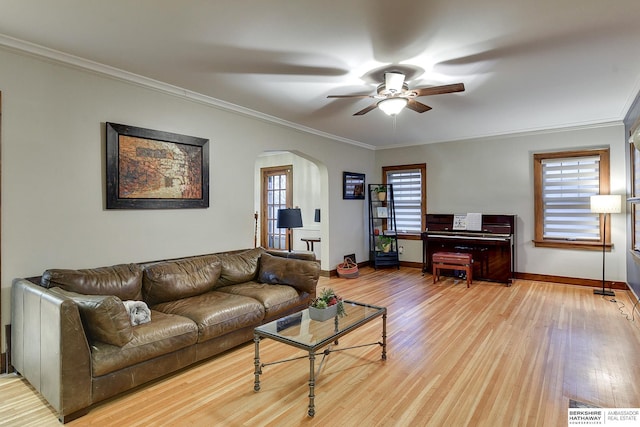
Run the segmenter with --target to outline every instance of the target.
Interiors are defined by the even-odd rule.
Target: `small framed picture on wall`
[[[364,174],[348,172],[343,172],[343,199],[365,199],[365,176]]]

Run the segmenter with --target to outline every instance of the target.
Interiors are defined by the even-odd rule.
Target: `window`
[[[277,228],[277,214],[279,209],[283,209],[291,206],[292,194],[293,165],[287,165],[261,169],[262,182],[261,221],[261,244],[267,248],[282,249],[287,249],[287,234],[290,230]]]
[[[536,246],[582,248],[588,249],[602,247],[603,237],[600,214],[590,212],[590,196],[600,194],[609,194],[609,149],[534,154],[535,238],[534,242]],[[610,242],[609,232],[605,233],[606,244]]]
[[[383,177],[383,183],[393,185],[393,190],[395,202],[396,220],[396,226],[398,233],[411,234],[419,235],[424,229],[423,221],[426,213],[426,163],[409,165],[382,167]]]
[[[632,211],[632,221],[633,233],[632,248],[636,253],[640,252],[640,211],[638,203],[640,200],[640,152],[635,142],[630,144],[631,154],[630,158],[632,164],[631,171],[632,177],[631,181],[632,185],[632,205],[631,203]]]

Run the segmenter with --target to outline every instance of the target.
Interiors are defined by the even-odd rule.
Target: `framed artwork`
[[[343,172],[343,199],[365,199],[365,176],[364,174],[348,172]]]
[[[207,208],[209,204],[209,140],[201,138],[106,122],[106,209],[164,209],[187,208]]]

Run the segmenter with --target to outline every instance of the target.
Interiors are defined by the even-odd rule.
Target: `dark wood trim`
[[[11,340],[12,335],[11,332],[11,324],[9,324],[4,327],[5,332],[6,352],[0,355],[0,373],[8,373],[13,371],[13,368],[11,364],[11,347],[12,349]]]
[[[542,162],[547,159],[552,159],[574,157],[599,156],[600,160],[599,183],[599,194],[609,194],[610,188],[610,152],[609,148],[598,148],[573,151],[565,151],[534,153],[533,157],[534,175],[534,237],[533,242],[536,247],[547,247],[592,250],[598,249],[594,245],[599,244],[601,249],[603,241],[608,245],[611,245],[610,226],[604,229],[603,215],[599,215],[600,239],[598,242],[592,242],[588,243],[584,242],[562,241],[544,238],[544,217],[542,196],[543,192]]]
[[[602,251],[602,242],[590,241],[580,241],[558,240],[554,240],[549,239],[545,240],[532,240],[532,241],[536,247],[562,248],[577,249],[581,249],[595,251]],[[610,243],[605,243],[605,251],[609,253],[614,245]]]
[[[387,185],[387,172],[391,171],[406,170],[412,170],[417,169],[421,171],[421,195],[422,193],[421,202],[421,225],[420,230],[425,230],[425,216],[427,212],[427,163],[418,163],[416,164],[410,164],[390,166],[382,166],[382,183]],[[417,235],[417,239],[421,239],[419,233]],[[397,238],[401,238],[399,234]]]
[[[400,266],[405,267],[413,268],[417,268],[422,269],[423,267],[422,263],[420,262],[401,261],[400,262]]]
[[[592,287],[597,288],[602,288],[602,280],[567,277],[562,276],[548,275],[516,272],[515,275],[516,279],[530,280],[535,281],[541,281],[553,283],[558,283]],[[610,288],[620,290],[629,290],[628,286],[625,282],[607,281],[606,284],[606,289]]]
[[[527,273],[515,272],[515,278],[517,279],[548,282],[553,283],[566,284],[601,288],[602,284],[601,280],[550,275]],[[607,281],[606,286],[607,289],[624,290],[631,290],[625,282],[611,281]],[[400,264],[402,267],[422,269],[422,263],[406,261],[401,261]],[[337,277],[337,271],[333,269],[329,271],[322,271],[321,275],[325,277]],[[369,261],[358,263],[359,268],[370,266]]]
[[[421,240],[421,234],[419,233],[398,233],[397,236],[398,240]]]
[[[270,219],[268,215],[268,178],[272,176],[286,175],[286,208],[293,208],[293,164],[265,167],[260,169],[260,175],[261,185],[260,192],[261,196],[260,207],[260,246],[269,249],[274,249],[269,247],[268,230],[269,230],[268,223]],[[292,229],[287,229],[285,236],[286,245],[288,246],[288,235]],[[277,249],[282,249],[284,248],[274,248]],[[283,249],[290,249],[287,247]]]

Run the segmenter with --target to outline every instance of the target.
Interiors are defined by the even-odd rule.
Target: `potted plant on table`
[[[334,290],[330,288],[323,288],[319,296],[313,300],[309,308],[309,315],[312,320],[324,321],[337,316],[342,317],[346,315],[342,298],[336,294]]]

